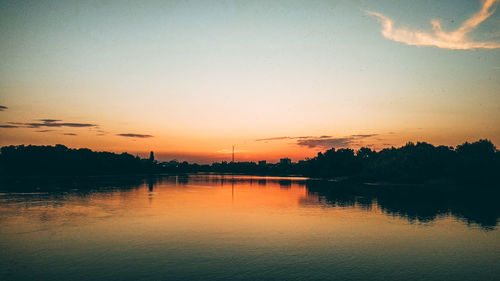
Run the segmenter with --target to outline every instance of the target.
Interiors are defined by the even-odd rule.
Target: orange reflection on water
[[[452,275],[453,279],[490,279],[497,274],[498,247],[500,240],[500,231],[487,231],[469,226],[449,216],[442,216],[429,223],[412,222],[401,216],[392,216],[378,207],[378,203],[369,204],[351,204],[349,200],[334,202],[328,198],[309,192],[304,179],[237,176],[204,176],[174,176],[150,179],[130,185],[109,188],[50,193],[0,193],[0,248],[4,251],[0,258],[0,265],[9,268],[6,272],[20,280],[52,280],[59,276],[71,276],[81,280],[98,280],[110,274],[117,279],[140,279],[157,280],[169,275],[173,279],[201,279],[209,274],[229,280],[241,274],[248,274],[253,281],[263,276],[271,276],[275,279],[293,279],[298,275],[320,280],[333,276],[361,280],[360,275],[375,276],[379,279],[402,280],[406,272],[414,272],[420,280],[431,272],[440,280]]]

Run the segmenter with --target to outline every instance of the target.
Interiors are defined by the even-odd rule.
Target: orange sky
[[[147,155],[152,149],[160,160],[184,160],[206,163],[230,159],[232,146],[236,146],[236,160],[262,160],[275,161],[286,156],[299,160],[330,148],[369,146],[376,149],[403,145],[409,141],[423,141],[452,146],[485,137],[500,145],[500,49],[498,33],[499,13],[494,12],[499,1],[466,1],[418,4],[408,0],[397,2],[388,1],[330,1],[300,2],[274,1],[263,6],[257,1],[248,4],[204,1],[190,3],[131,3],[124,5],[119,1],[110,1],[101,5],[67,1],[48,1],[31,5],[24,3],[0,4],[0,145],[23,144],[51,145],[59,143],[72,147]]]

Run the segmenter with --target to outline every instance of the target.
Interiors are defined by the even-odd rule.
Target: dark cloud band
[[[31,123],[27,123],[23,124],[30,128],[50,127],[72,127],[76,128],[85,127],[96,127],[99,125],[87,123],[66,123],[54,121],[50,121],[52,122]]]
[[[296,144],[300,146],[305,146],[311,148],[320,148],[343,147],[347,147],[353,144],[360,139],[373,137],[379,134],[357,134],[346,137],[340,137],[336,138],[328,135],[318,136],[317,137],[313,136],[286,137],[278,137],[258,139],[255,141],[273,141],[292,140],[296,140]]]
[[[7,123],[12,125],[1,125],[4,126],[10,126],[9,128],[33,128],[54,127],[65,127],[80,128],[87,127],[92,128],[96,128],[100,125],[88,123],[63,122],[60,122],[63,120],[51,119],[39,119],[40,122],[31,122],[27,123],[17,122],[7,122]]]
[[[142,134],[128,133],[123,133],[121,134],[117,134],[117,136],[127,137],[134,138],[150,138],[154,136],[150,135]]]

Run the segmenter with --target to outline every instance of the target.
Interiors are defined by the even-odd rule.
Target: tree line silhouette
[[[208,165],[175,161],[157,162],[152,152],[149,158],[142,158],[126,153],[96,152],[86,148],[72,149],[60,144],[53,146],[37,146],[31,145],[7,146],[0,148],[0,176],[32,176],[63,175],[70,176],[93,175],[128,174],[174,173],[212,172],[217,173],[240,173],[262,175],[297,175],[322,178],[358,179],[364,181],[411,182],[453,181],[464,182],[498,183],[500,178],[500,153],[490,140],[480,140],[472,143],[466,142],[456,147],[442,146],[434,146],[424,142],[410,143],[398,148],[393,147],[377,151],[364,147],[356,151],[348,148],[337,149],[333,148],[319,153],[314,158],[302,160],[295,163],[283,162],[279,163],[249,162],[218,162]]]

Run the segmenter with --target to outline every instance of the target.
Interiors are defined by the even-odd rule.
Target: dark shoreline
[[[376,151],[364,147],[356,151],[346,148],[337,149],[333,148],[324,152],[319,152],[316,157],[295,162],[288,158],[282,158],[278,163],[256,162],[215,162],[209,165],[175,161],[160,162],[155,160],[153,151],[146,160],[127,153],[97,152],[86,148],[74,149],[63,145],[47,146],[5,146],[0,149],[0,184],[33,181],[57,181],[63,179],[70,181],[87,181],[89,177],[143,177],[170,174],[195,174],[200,173],[269,176],[295,176],[358,183],[396,184],[467,185],[481,185],[493,187],[500,185],[500,150],[499,152],[490,140],[480,140],[473,143],[466,142],[456,147],[436,146],[423,142],[409,143],[404,146]]]
[[[179,177],[200,176],[238,176],[265,177],[272,181],[273,177],[277,180],[294,180],[294,178],[301,178],[301,180],[336,184],[337,185],[364,186],[371,189],[400,188],[409,188],[413,189],[426,188],[449,190],[475,191],[480,190],[496,190],[500,191],[498,183],[478,182],[474,183],[466,182],[459,182],[455,180],[444,179],[421,182],[370,181],[361,177],[342,177],[332,178],[310,177],[304,175],[286,174],[234,173],[199,172],[190,172],[186,173],[150,173],[116,174],[78,175],[50,175],[0,176],[0,190],[6,191],[23,190],[57,190],[57,191],[100,186],[116,186],[116,187],[141,184],[148,181],[155,181],[164,177],[181,176]],[[224,180],[232,181],[229,178]]]

